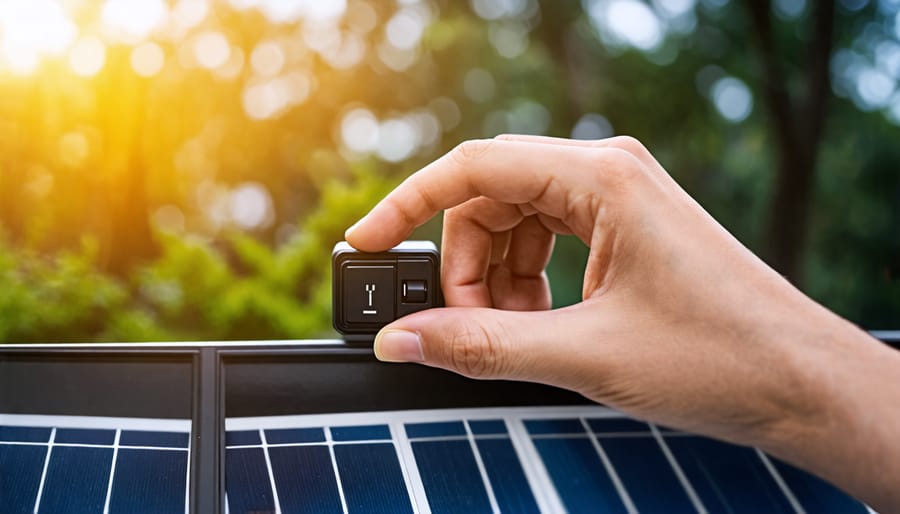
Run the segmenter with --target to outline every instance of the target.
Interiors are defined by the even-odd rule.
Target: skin
[[[531,136],[501,136],[492,140],[467,141],[408,178],[345,234],[349,243],[362,251],[382,251],[394,246],[440,210],[444,210],[442,285],[448,308],[427,310],[395,321],[377,334],[375,355],[383,361],[420,363],[483,379],[514,379],[545,383],[577,391],[589,398],[645,420],[759,448],[833,482],[883,513],[900,511],[900,355],[805,296],[728,233],[685,192],[637,140],[625,136],[589,142]],[[576,234],[591,250],[584,276],[583,302],[553,311],[545,272],[556,234]]]

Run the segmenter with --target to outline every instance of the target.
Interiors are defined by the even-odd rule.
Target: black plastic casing
[[[385,252],[370,253],[358,251],[345,242],[338,242],[333,249],[332,263],[333,327],[349,341],[372,341],[379,330],[389,323],[403,316],[426,309],[444,305],[440,284],[440,255],[434,243],[427,241],[406,241]],[[426,287],[425,299],[418,298],[414,301],[404,301],[405,285],[424,283]],[[369,295],[367,287],[377,282],[379,286]],[[408,291],[411,298],[418,292],[410,287]]]

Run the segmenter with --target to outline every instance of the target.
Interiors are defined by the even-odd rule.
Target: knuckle
[[[617,186],[624,186],[629,184],[641,175],[641,165],[639,160],[631,153],[618,148],[602,148],[594,152],[591,160],[593,165],[605,183]]]
[[[491,332],[483,327],[472,323],[467,323],[455,332],[450,339],[448,360],[451,366],[464,375],[474,378],[486,377],[496,375],[499,369],[499,360],[498,342]]]
[[[649,152],[645,146],[637,139],[631,136],[624,135],[622,136],[616,136],[610,140],[611,145],[632,154],[637,157],[641,157],[649,154]]]
[[[478,159],[486,153],[491,145],[492,140],[467,140],[457,145],[450,153],[451,158],[458,164],[462,166],[467,166],[473,161]]]

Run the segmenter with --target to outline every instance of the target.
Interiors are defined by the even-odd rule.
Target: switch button
[[[402,303],[424,303],[427,299],[427,283],[423,280],[406,280],[402,282]]]

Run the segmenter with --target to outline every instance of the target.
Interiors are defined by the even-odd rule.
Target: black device
[[[333,327],[349,341],[371,341],[380,328],[405,315],[430,308],[443,306],[443,299],[440,288],[440,257],[436,246],[431,241],[406,241],[385,252],[370,253],[358,251],[345,242],[336,243],[332,255]]]

